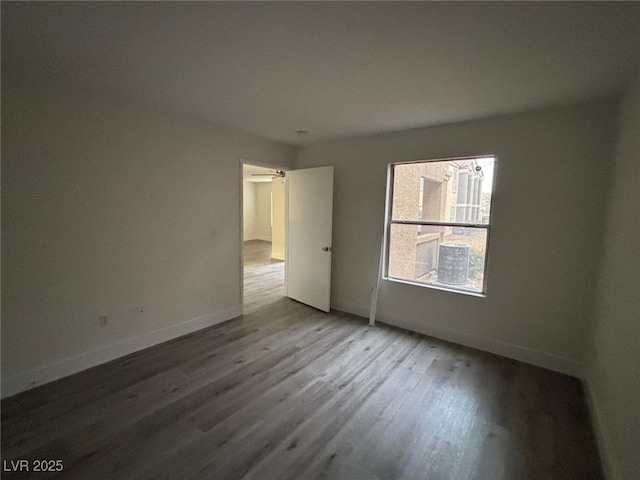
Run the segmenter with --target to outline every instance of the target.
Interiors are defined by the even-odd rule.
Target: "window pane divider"
[[[414,225],[439,226],[450,227],[456,227],[479,228],[488,229],[490,225],[488,224],[463,223],[451,222],[439,222],[435,221],[413,220],[389,220],[389,224]]]

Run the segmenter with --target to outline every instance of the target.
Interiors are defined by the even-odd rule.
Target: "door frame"
[[[244,242],[244,186],[243,165],[249,165],[274,170],[281,170],[285,171],[292,170],[293,167],[274,164],[247,158],[240,158],[239,165],[239,191],[240,213],[239,226],[240,258],[239,272],[240,284],[240,304],[242,313],[244,314],[244,250],[243,246]],[[286,206],[285,208],[285,253],[288,243],[288,232],[286,216]],[[286,295],[287,288],[286,279],[286,252],[285,255],[285,282],[284,286]]]

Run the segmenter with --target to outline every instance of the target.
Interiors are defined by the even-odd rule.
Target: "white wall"
[[[285,184],[285,179],[281,178],[275,178],[272,183],[273,203],[273,216],[272,239],[272,258],[283,260],[285,259]]]
[[[256,239],[255,225],[256,211],[255,188],[255,182],[243,181],[243,240],[246,241]]]
[[[10,79],[3,70],[2,105],[2,395],[11,394],[129,352],[240,314],[240,158],[252,158],[278,165],[292,165],[295,149],[236,131],[214,127],[164,111],[24,79]],[[98,315],[108,315],[108,327],[99,327]]]
[[[594,313],[593,342],[587,358],[591,361],[588,379],[591,408],[596,418],[595,425],[609,478],[620,480],[637,479],[640,468],[640,251],[638,243],[640,235],[640,75],[638,75],[622,106],[615,164],[615,172],[607,212],[606,232],[600,274],[600,280]]]
[[[272,241],[271,216],[271,182],[255,182],[243,181],[243,240],[257,240]]]
[[[386,167],[389,162],[493,154],[498,158],[488,269],[488,289],[486,299],[384,281],[381,285],[378,310],[378,320],[571,374],[580,374],[595,283],[596,265],[600,250],[604,208],[611,168],[611,153],[615,123],[615,103],[598,102],[587,105],[552,109],[456,124],[321,143],[300,149],[296,163],[298,169],[331,163],[335,168],[332,304],[334,308],[368,316],[371,291],[377,272],[384,216]]]
[[[256,204],[255,229],[256,239],[270,242],[272,240],[271,217],[271,182],[266,182],[262,183],[256,183],[255,188],[256,194],[255,198]]]

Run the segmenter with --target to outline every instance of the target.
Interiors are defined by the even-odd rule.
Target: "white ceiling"
[[[27,3],[2,2],[2,73],[7,74],[35,74],[39,77],[105,91],[288,143],[301,145],[320,140],[454,122],[619,94],[640,64],[640,2],[525,3],[521,2],[285,2],[63,2]],[[300,128],[311,132],[303,138],[295,134]]]

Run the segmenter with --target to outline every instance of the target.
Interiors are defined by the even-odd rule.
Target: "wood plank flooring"
[[[364,319],[339,312],[323,313],[283,297],[261,294],[264,301],[243,316],[15,396],[2,401],[2,460],[62,459],[65,468],[62,473],[2,472],[2,478],[275,480],[335,479],[339,480],[404,479],[444,480],[603,479],[580,383],[576,379],[503,358],[380,324],[371,328]]]
[[[277,301],[284,296],[284,272],[285,262],[271,258],[271,243],[258,240],[245,241],[243,246],[244,260],[244,313],[249,313],[261,307]]]

